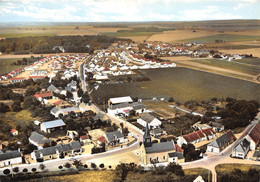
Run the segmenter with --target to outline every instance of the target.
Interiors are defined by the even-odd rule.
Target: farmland
[[[260,67],[250,65],[246,64],[238,64],[240,63],[226,61],[213,59],[203,59],[205,60],[195,59],[197,60],[192,60],[190,61],[197,62],[203,64],[214,66],[222,68],[224,68],[240,72],[253,75],[257,75],[260,74]],[[258,63],[259,65],[259,61],[260,60],[256,61],[253,63]]]
[[[181,68],[157,69],[149,70],[145,70],[139,71],[147,77],[151,79],[151,81],[143,82],[126,83],[114,84],[110,84],[100,85],[99,89],[92,92],[93,97],[97,100],[107,100],[108,98],[129,95],[133,97],[146,98],[150,98],[160,96],[165,97],[169,97],[173,96],[176,101],[184,102],[190,100],[206,100],[210,99],[214,97],[224,98],[229,97],[233,97],[239,99],[244,99],[249,100],[254,99],[260,102],[260,85],[246,81],[224,76],[180,67]]]

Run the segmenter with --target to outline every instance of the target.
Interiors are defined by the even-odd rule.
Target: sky
[[[0,23],[3,22],[107,22],[156,21],[188,21],[211,20],[242,19],[260,19],[260,0],[0,0]]]

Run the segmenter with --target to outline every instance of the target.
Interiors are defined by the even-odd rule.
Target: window
[[[165,160],[165,156],[163,156],[163,160]]]

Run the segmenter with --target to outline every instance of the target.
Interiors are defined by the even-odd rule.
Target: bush
[[[62,166],[57,167],[60,169],[61,169],[64,167]]]
[[[172,97],[170,97],[168,101],[169,102],[174,102],[174,98]]]
[[[6,175],[10,174],[10,170],[8,169],[6,169],[2,172]]]
[[[25,168],[22,170],[24,173],[28,172],[28,170],[29,169]]]
[[[109,165],[109,169],[113,168],[111,167],[113,166]]]
[[[96,169],[97,167],[98,166],[94,163],[91,163],[91,168]]]
[[[18,173],[19,171],[19,167],[14,167],[13,170],[13,172]]]
[[[104,168],[105,167],[103,163],[102,162],[99,166],[100,168]]]
[[[84,168],[88,168],[88,165],[86,164],[85,163]]]
[[[37,169],[36,168],[32,168],[31,170],[32,172],[36,172]]]

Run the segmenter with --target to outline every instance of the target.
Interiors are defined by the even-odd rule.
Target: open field
[[[215,74],[204,72],[186,68],[177,67],[177,68],[158,69],[146,70],[139,70],[142,74],[151,79],[151,81],[143,82],[126,83],[118,84],[110,84],[100,85],[99,89],[92,92],[93,96],[97,101],[99,97],[102,100],[106,100],[109,98],[129,95],[133,97],[146,98],[150,98],[158,96],[169,98],[170,96],[174,97],[176,101],[184,102],[190,100],[207,100],[216,97],[220,98],[233,97],[239,99],[244,99],[249,100],[254,99],[260,102],[260,84],[256,84],[251,82]]]
[[[243,58],[245,59],[237,60],[233,60],[236,62],[248,64],[259,66],[260,66],[260,58]]]
[[[57,34],[45,33],[0,33],[0,38],[10,38],[23,37],[38,36],[54,36]]]
[[[245,41],[254,40],[258,41],[260,40],[260,36],[241,35],[227,34],[217,34],[219,35],[215,35],[205,36],[205,35],[201,37],[189,39],[184,39],[180,41],[184,42],[188,42],[205,43],[211,43],[216,41],[214,40],[221,40],[226,42],[239,41]]]
[[[22,67],[22,65],[18,66],[19,65],[11,65],[11,63],[15,62],[20,59],[20,60],[23,58],[18,58],[2,59],[0,56],[0,75],[6,73],[15,69],[18,68]]]
[[[233,62],[226,61],[222,60],[210,59],[195,59],[190,61],[203,64],[217,67],[227,69],[236,71],[244,73],[251,75],[253,75],[258,76],[256,75],[260,74],[260,67],[256,66],[249,65],[245,64],[241,64]],[[259,60],[258,61],[259,63]]]
[[[247,171],[252,168],[254,168],[258,170],[260,173],[260,165],[256,165],[244,164],[220,164],[216,166],[216,172],[218,173],[222,173],[234,171],[236,169],[240,169],[242,171]]]

